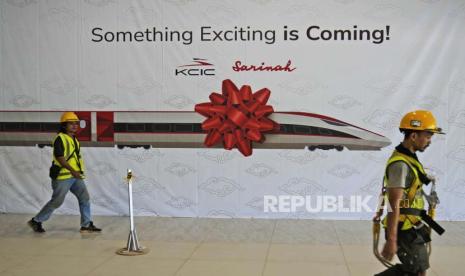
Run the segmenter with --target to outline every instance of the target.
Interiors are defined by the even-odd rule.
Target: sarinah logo
[[[192,63],[179,66],[176,68],[175,73],[176,76],[180,75],[187,76],[214,76],[215,74],[215,69],[210,67],[213,67],[214,65],[208,62],[207,59],[197,58],[193,58],[193,62]]]
[[[266,65],[264,61],[263,63],[262,61],[260,65],[247,65],[242,63],[241,61],[237,60],[232,68],[235,72],[248,71],[258,71],[279,72],[290,72],[294,71],[297,67],[292,67],[292,61],[290,60],[285,64],[287,65]]]

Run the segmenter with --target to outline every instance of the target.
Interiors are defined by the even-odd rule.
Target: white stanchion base
[[[127,247],[123,248],[120,249],[116,251],[116,254],[127,256],[134,256],[147,254],[149,251],[149,249],[144,247],[140,245],[139,244],[136,231],[134,230],[135,231],[130,231],[127,244]]]
[[[129,250],[126,248],[122,248],[116,251],[116,254],[126,256],[133,256],[144,255],[148,253],[149,253],[150,250],[147,248],[142,247],[140,246],[138,250]]]

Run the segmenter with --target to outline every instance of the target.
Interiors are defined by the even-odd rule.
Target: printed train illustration
[[[75,112],[81,120],[81,128],[77,135],[83,146],[120,146],[138,146],[162,148],[203,148],[205,138],[208,132],[202,129],[202,122],[205,118],[195,112],[164,111],[154,112],[96,112]],[[390,140],[379,134],[327,116],[300,112],[273,112],[268,118],[279,124],[279,128],[264,132],[266,139],[263,143],[254,143],[253,148],[286,149],[302,149],[306,147],[311,150],[318,149],[326,150],[331,149],[342,150],[346,148],[350,150],[378,150],[390,144]],[[60,112],[41,111],[33,112],[2,111],[0,115],[0,145],[7,146],[15,146],[50,145],[59,127]]]

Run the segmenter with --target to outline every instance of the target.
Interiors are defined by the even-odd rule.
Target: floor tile
[[[0,255],[0,274],[1,276],[1,272],[6,270],[10,268],[15,266],[22,265],[30,259],[33,257],[31,256],[11,255]],[[1,239],[0,241],[0,246],[1,244]]]
[[[341,276],[346,276],[350,275],[347,267],[344,263],[324,262],[267,262],[265,268],[263,276],[267,276],[298,275],[305,275],[332,276],[336,275]]]
[[[344,263],[344,256],[342,253],[342,248],[338,245],[310,245],[302,244],[304,245],[292,244],[271,244],[267,260],[272,262],[287,261],[302,261],[325,262],[333,262]]]
[[[236,261],[228,260],[230,261],[220,260],[188,260],[178,272],[175,276],[219,276],[217,275],[226,276],[254,276],[261,275],[264,265],[264,261]]]
[[[339,241],[335,230],[331,221],[312,220],[290,219],[284,220],[277,220],[275,229],[272,240],[273,243],[284,243],[303,244],[301,243],[310,244],[323,244],[338,245]]]
[[[52,239],[43,237],[37,238],[32,238],[28,237],[26,238],[4,238],[0,239],[0,255],[19,255],[30,256],[41,255],[45,252],[53,249],[66,241],[62,239]]]
[[[45,256],[33,256],[23,264],[12,267],[4,271],[5,275],[13,275],[17,276],[26,275],[63,275],[70,276],[79,275],[79,276],[87,274],[99,265],[104,263],[109,257],[99,257],[95,256],[91,257],[73,256],[55,256],[47,255]]]
[[[178,259],[188,259],[193,253],[199,245],[199,243],[179,242],[150,241],[140,241],[141,245],[149,249],[148,257],[160,259],[169,259],[173,258]]]
[[[202,243],[196,250],[193,254],[191,258],[195,260],[253,260],[257,261],[262,260],[263,262],[266,258],[267,252],[269,246],[268,244],[254,243]]]
[[[89,276],[104,276],[109,275],[116,276],[135,275],[142,276],[146,275],[155,276],[159,275],[164,276],[175,275],[176,272],[186,260],[180,259],[160,259],[142,258],[145,256],[115,256],[101,265],[100,265],[89,274]]]

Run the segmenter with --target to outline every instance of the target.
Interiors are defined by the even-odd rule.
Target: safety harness
[[[408,191],[407,196],[407,204],[401,204],[400,215],[404,217],[401,231],[405,230],[404,227],[407,221],[414,227],[414,223],[419,222],[418,218],[429,226],[428,232],[431,233],[431,228],[441,236],[445,231],[438,223],[434,221],[435,209],[439,201],[436,191],[436,181],[428,178],[424,172],[423,168],[416,155],[407,150],[401,145],[399,145],[393,155],[405,155],[406,158],[402,158],[403,161],[407,162],[409,166],[415,170],[415,176],[419,179],[418,184],[414,182]],[[389,268],[395,266],[391,262],[382,256],[379,251],[379,238],[381,230],[381,221],[386,203],[386,199],[387,191],[385,185],[386,177],[384,177],[383,182],[380,201],[378,206],[378,210],[373,219],[373,225],[372,229],[373,233],[373,252],[376,258],[384,265]],[[432,184],[429,196],[422,189],[422,194],[428,203],[428,212],[423,209],[412,208],[417,191],[421,188],[423,184],[427,185],[431,182]],[[431,253],[431,242],[428,242],[427,246],[429,256]],[[414,162],[409,162],[410,160]]]

